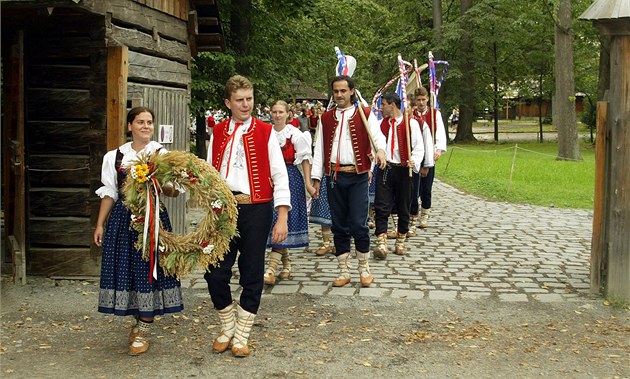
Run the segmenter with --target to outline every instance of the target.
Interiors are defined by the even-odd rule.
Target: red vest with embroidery
[[[404,117],[403,120],[400,124],[395,127],[396,138],[398,142],[399,154],[400,154],[401,164],[406,167],[410,159],[409,156],[409,151],[405,127],[403,127],[405,124]],[[386,137],[389,138],[389,130],[391,126],[391,118],[387,117],[382,120],[381,125],[381,130]]]
[[[352,115],[349,119],[348,125],[353,149],[356,162],[356,169],[358,174],[369,172],[371,167],[371,148],[369,135],[363,123],[360,115],[355,107]],[[331,169],[331,158],[332,148],[335,136],[335,132],[338,122],[335,109],[323,113],[321,117],[323,144],[323,162],[326,175],[330,175]],[[367,120],[370,114],[370,109],[366,107],[360,108],[364,113]]]
[[[261,203],[273,200],[273,184],[269,159],[268,142],[272,130],[272,126],[257,119],[253,118],[249,129],[242,138],[244,148],[249,178],[250,194],[253,203]],[[228,119],[216,125],[213,132],[212,161],[212,166],[220,172],[220,169],[229,138],[228,129],[231,119]]]
[[[436,120],[437,114],[437,110],[433,108],[433,117],[431,117],[429,111],[432,111],[428,108],[426,115],[423,115],[417,108],[414,112],[414,116],[420,124],[421,130],[425,122],[428,126],[434,143],[435,143],[436,133],[436,126],[434,126],[432,120]]]

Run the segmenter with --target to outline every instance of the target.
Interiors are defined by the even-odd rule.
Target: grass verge
[[[466,192],[492,200],[555,207],[593,209],[595,167],[594,150],[589,144],[583,144],[581,149],[582,161],[557,161],[557,143],[524,142],[505,144],[461,144],[449,146],[449,150],[441,157],[436,167],[436,176],[441,180]]]

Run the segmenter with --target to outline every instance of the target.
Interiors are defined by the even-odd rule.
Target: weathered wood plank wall
[[[100,252],[91,245],[91,219],[98,211],[99,199],[92,194],[100,184],[100,163],[105,151],[105,136],[106,52],[103,17],[64,9],[58,9],[50,15],[37,19],[25,34],[25,90],[26,94],[25,125],[28,171],[27,187],[28,273],[48,275],[97,275],[100,268]],[[72,259],[68,259],[68,249],[72,249]]]
[[[25,141],[28,172],[26,186],[28,246],[28,273],[36,275],[80,276],[99,275],[101,249],[92,244],[92,234],[96,221],[100,200],[93,192],[101,186],[100,177],[102,159],[107,150],[108,47],[124,47],[128,49],[128,59],[119,63],[128,65],[126,105],[146,105],[156,110],[156,141],[161,124],[174,125],[174,143],[164,145],[169,150],[189,150],[190,62],[191,56],[188,25],[189,0],[82,0],[80,3],[48,1],[49,8],[36,4],[22,13],[24,20],[15,23],[25,34]],[[179,198],[166,200],[175,232],[184,233],[186,225],[185,195]],[[124,130],[126,126],[123,120],[118,127]]]

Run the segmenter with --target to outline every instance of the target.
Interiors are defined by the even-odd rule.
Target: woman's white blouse
[[[111,197],[114,201],[118,201],[118,190],[117,175],[115,167],[116,154],[117,150],[115,149],[106,153],[103,159],[101,178],[103,186],[97,189],[96,193],[100,198],[104,198],[106,196]],[[150,154],[161,148],[160,155],[167,152],[159,142],[151,141],[145,148],[138,152],[132,149],[131,142],[129,142],[119,147],[119,149],[123,155],[121,165],[123,167],[129,166],[131,161],[135,160],[140,154]]]
[[[279,144],[281,148],[285,145],[287,138],[291,140],[295,148],[295,156],[294,165],[299,165],[305,160],[312,164],[312,160],[311,139],[310,132],[302,132],[297,128],[291,125],[287,125],[280,131],[276,131]]]

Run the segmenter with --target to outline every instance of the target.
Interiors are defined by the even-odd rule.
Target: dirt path
[[[343,296],[266,295],[251,336],[252,354],[248,359],[236,359],[227,354],[217,355],[210,352],[211,341],[220,328],[207,294],[186,288],[186,311],[176,316],[167,316],[158,321],[151,336],[152,348],[143,356],[131,357],[126,354],[128,329],[132,323],[130,319],[97,314],[95,310],[97,288],[95,283],[30,278],[27,286],[2,285],[2,295],[0,359],[2,378],[143,378],[148,376],[162,378],[216,377],[283,378],[337,378],[341,377],[388,378],[448,377],[485,378],[507,377],[630,378],[630,316],[628,311],[603,305],[601,299],[579,299],[567,302],[543,303],[536,302],[506,303],[497,299],[442,301],[384,298],[375,299]]]

